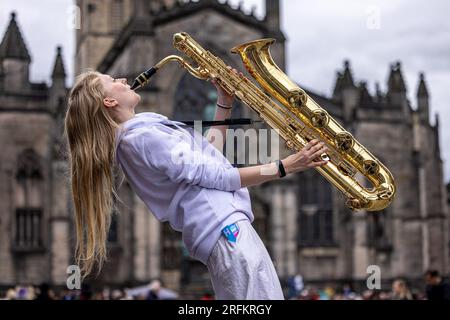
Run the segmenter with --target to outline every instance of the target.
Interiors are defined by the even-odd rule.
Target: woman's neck
[[[119,114],[116,116],[117,120],[119,123],[120,124],[131,119],[135,117],[135,113],[133,109],[132,111],[120,114]]]

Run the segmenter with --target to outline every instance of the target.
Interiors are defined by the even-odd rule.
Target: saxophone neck
[[[136,90],[145,86],[149,83],[151,77],[157,73],[157,71],[166,65],[171,62],[179,62],[180,66],[185,68],[194,76],[198,78],[203,80],[207,78],[200,68],[194,68],[183,58],[177,55],[169,55],[161,60],[151,68],[143,72],[137,77],[135,79],[131,87],[132,90]]]

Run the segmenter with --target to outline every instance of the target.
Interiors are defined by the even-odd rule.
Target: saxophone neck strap
[[[263,122],[262,120],[255,120],[248,118],[238,118],[234,119],[229,119],[218,121],[220,120],[212,121],[205,121],[199,120],[193,121],[195,120],[187,121],[177,121],[182,123],[183,124],[179,126],[184,126],[193,127],[196,123],[204,127],[218,126],[225,125],[246,125]],[[177,126],[175,125],[168,125],[171,126]]]

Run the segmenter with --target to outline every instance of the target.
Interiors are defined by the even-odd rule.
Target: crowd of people
[[[155,280],[147,285],[133,288],[112,289],[108,287],[98,290],[93,289],[89,284],[82,284],[80,289],[65,289],[59,290],[51,288],[46,282],[38,286],[19,286],[7,289],[4,295],[0,295],[0,300],[164,300],[179,299],[180,297],[175,291],[162,287],[160,280]]]
[[[304,286],[301,277],[293,277],[290,283],[286,298],[292,300],[450,300],[450,283],[440,275],[438,271],[430,270],[424,274],[424,286],[420,289],[410,289],[407,282],[402,279],[393,280],[390,290],[364,290],[358,292],[349,285],[345,285],[340,288],[335,288],[330,286],[322,288],[308,285]],[[133,288],[113,289],[106,287],[101,290],[94,290],[87,284],[83,284],[79,290],[53,290],[49,285],[44,283],[39,286],[18,286],[11,288],[0,294],[0,300],[158,300],[187,299],[174,291],[163,287],[159,280],[154,280],[147,285]],[[214,300],[214,295],[209,292],[202,292],[197,295],[196,299],[203,300]]]
[[[327,287],[320,289],[310,286],[304,286],[301,276],[292,277],[289,287],[288,299],[295,300],[450,300],[450,285],[447,280],[442,277],[437,270],[428,270],[424,275],[424,283],[423,288],[410,288],[407,282],[403,279],[396,279],[392,282],[390,290],[373,290],[369,289],[358,292],[352,289],[351,285],[345,285],[339,290],[332,287]]]
[[[293,295],[288,298],[291,300],[423,300],[427,299],[426,295],[423,291],[417,290],[410,290],[404,280],[399,279],[394,281],[392,284],[392,288],[390,291],[382,290],[364,290],[361,292],[354,290],[348,285],[344,285],[342,289],[336,289],[332,287],[326,287],[323,289],[318,289],[314,287],[308,286],[302,290],[297,295]]]

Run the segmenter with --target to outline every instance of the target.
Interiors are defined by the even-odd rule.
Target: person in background
[[[82,284],[81,289],[81,291],[79,299],[82,300],[91,300],[93,296],[93,292],[89,284]]]
[[[437,270],[429,270],[425,272],[426,291],[426,295],[428,300],[450,300],[450,286],[448,282],[442,278]]]
[[[401,279],[396,279],[392,284],[392,294],[391,298],[394,300],[413,300],[413,296],[407,285],[405,281]]]
[[[52,300],[54,299],[54,295],[50,288],[50,286],[46,283],[42,283],[39,287],[39,294],[37,295],[35,300]]]

